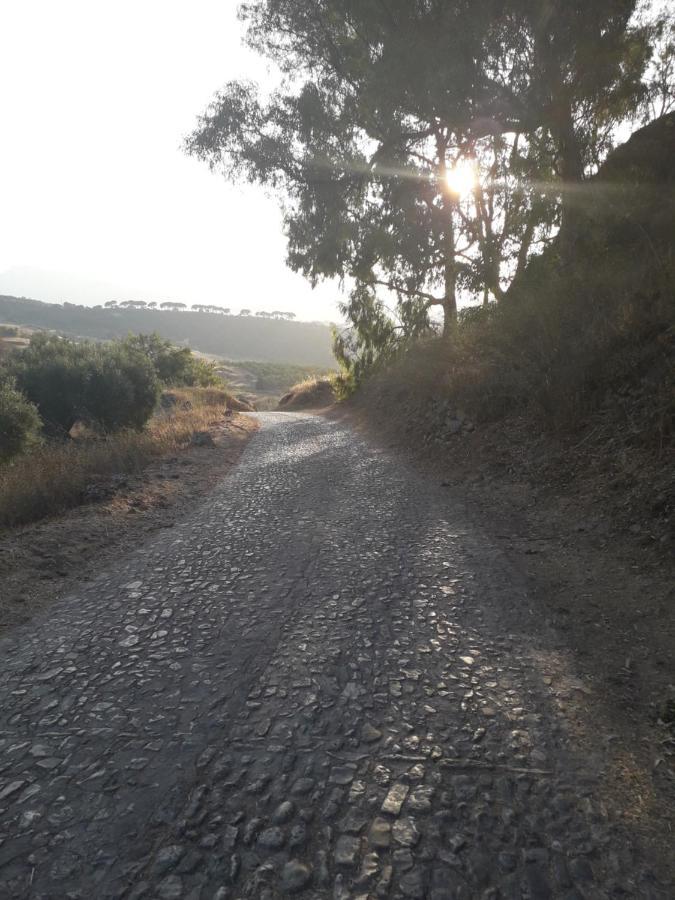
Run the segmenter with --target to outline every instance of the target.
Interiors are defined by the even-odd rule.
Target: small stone
[[[293,817],[295,810],[294,804],[290,801],[283,801],[276,809],[272,815],[272,822],[277,825],[283,824],[289,821]]]
[[[281,890],[285,893],[295,893],[301,891],[310,883],[312,876],[311,868],[297,860],[290,860],[284,867],[281,874]]]
[[[362,727],[361,738],[364,743],[374,743],[381,739],[383,733],[369,723],[367,723]]]
[[[310,778],[299,778],[294,784],[292,788],[292,793],[295,795],[305,795],[311,792],[314,787],[315,783],[314,779]]]
[[[368,832],[368,840],[371,845],[379,849],[385,849],[389,847],[391,842],[391,824],[386,820],[378,816],[372,823]]]
[[[336,866],[343,867],[352,867],[355,865],[357,856],[360,848],[360,839],[346,835],[341,835],[336,844],[334,861]]]
[[[239,827],[232,825],[228,825],[225,829],[222,840],[225,851],[230,851],[234,849],[239,833]]]
[[[389,896],[389,893],[393,875],[393,869],[391,865],[384,865],[381,876],[376,886],[375,891],[377,898],[385,898]]]
[[[20,781],[14,781],[7,784],[4,788],[0,789],[0,801],[5,799],[9,797],[25,785],[25,781],[18,780]]]
[[[450,847],[455,854],[459,852],[463,848],[466,846],[466,840],[461,834],[456,834],[449,839],[448,843]]]
[[[400,889],[404,896],[412,898],[415,900],[424,900],[426,893],[424,885],[424,880],[422,870],[418,868],[414,868],[402,876],[399,882]]]
[[[246,826],[243,839],[245,844],[250,845],[255,839],[257,835],[262,828],[263,820],[259,818],[252,818]]]
[[[339,827],[340,831],[352,834],[358,834],[364,827],[368,819],[367,815],[356,808],[351,808],[339,823]]]
[[[400,812],[402,806],[407,796],[409,790],[408,786],[402,783],[395,783],[390,789],[382,805],[382,811],[393,816],[397,816]]]
[[[183,888],[182,879],[175,875],[170,875],[161,882],[157,888],[157,896],[163,900],[180,900],[183,893]]]
[[[237,853],[233,853],[230,858],[229,875],[230,883],[234,884],[238,877],[240,871],[241,865],[241,861]]]
[[[385,786],[389,784],[391,778],[391,774],[389,769],[379,763],[373,770],[373,777],[378,784]]]
[[[131,635],[124,639],[119,642],[119,646],[125,648],[130,648],[136,645],[140,642],[140,638],[136,635]]]
[[[377,853],[371,852],[364,857],[360,871],[356,883],[359,886],[363,886],[369,883],[377,875],[379,868],[379,859]]]
[[[429,813],[432,807],[431,802],[434,792],[434,788],[429,786],[421,786],[414,789],[409,797],[408,804],[409,808],[420,813]]]
[[[304,824],[300,823],[292,828],[289,837],[289,847],[294,848],[299,847],[305,844],[307,839],[307,830]]]
[[[264,830],[258,835],[257,844],[265,849],[274,850],[280,849],[285,844],[285,836],[281,828],[275,826]]]
[[[396,849],[392,855],[396,868],[402,871],[409,871],[413,866],[414,862],[411,851],[407,849]]]
[[[333,900],[350,900],[350,892],[345,882],[343,874],[338,874],[336,877],[333,888]]]
[[[160,876],[164,874],[176,865],[183,855],[184,851],[184,847],[176,844],[163,847],[158,851],[153,868],[155,876]]]
[[[413,847],[419,842],[420,836],[413,819],[409,817],[404,817],[394,822],[392,829],[392,833],[395,842],[407,847]]]
[[[349,784],[353,781],[355,774],[355,767],[351,766],[340,766],[332,769],[329,781],[332,784],[336,784],[344,786]]]

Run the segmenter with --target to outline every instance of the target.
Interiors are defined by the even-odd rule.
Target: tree
[[[509,269],[521,264],[560,219],[565,238],[560,244],[566,256],[573,245],[578,215],[577,188],[587,168],[606,148],[613,125],[636,103],[647,55],[646,33],[630,25],[636,0],[551,0],[543,8],[539,0],[458,0],[447,2],[320,0],[309,5],[282,0],[254,0],[243,7],[250,46],[279,65],[285,78],[282,88],[263,103],[250,83],[232,82],[216,98],[187,142],[187,150],[232,178],[244,177],[284,193],[289,265],[315,282],[333,276],[357,287],[345,310],[359,317],[366,308],[384,310],[382,290],[394,291],[397,305],[392,311],[403,334],[425,328],[430,308],[442,307],[447,334],[456,315],[458,294],[480,286],[499,298]],[[451,185],[458,167],[473,160],[479,185],[493,184],[491,195],[475,196],[471,205]],[[519,166],[543,176],[521,186],[518,204],[509,203],[507,193],[489,173],[497,166],[517,175]],[[550,201],[553,185],[562,196],[561,215]],[[363,304],[363,286],[372,292],[373,304]]]
[[[185,303],[167,301],[160,304],[160,309],[172,311],[184,310],[187,308]]]
[[[80,417],[106,431],[111,432],[126,428],[141,430],[152,414],[157,401],[158,391],[158,382],[152,362],[146,355],[121,342],[115,342],[108,346],[99,346],[92,349],[91,360],[81,399]]]
[[[65,437],[79,419],[111,431],[126,427],[140,428],[150,416],[156,401],[158,381],[151,360],[135,345],[117,342],[107,345],[95,345],[87,342],[77,343],[50,335],[34,334],[27,348],[10,360],[9,373],[16,378],[17,387],[37,408],[48,434],[54,437]]]
[[[155,333],[149,334],[130,335],[121,342],[121,346],[124,350],[141,355],[151,362],[157,378],[162,385],[170,387],[193,386],[206,386],[220,384],[221,380],[217,376],[213,365],[194,356],[189,348],[175,346]]]
[[[0,373],[0,463],[7,462],[22,453],[39,443],[42,424],[36,407],[25,398],[16,388],[14,380]]]
[[[118,304],[116,300],[112,300],[108,301],[104,304],[105,308],[110,309],[116,308]]]
[[[537,128],[545,128],[553,139],[559,161],[558,172],[562,187],[561,254],[569,261],[576,240],[583,203],[579,203],[577,186],[583,181],[589,166],[596,166],[611,148],[611,136],[614,126],[636,108],[643,93],[642,78],[649,58],[652,33],[649,28],[631,25],[638,0],[597,0],[591,4],[583,0],[552,0],[544,8],[535,0],[512,0],[514,29],[523,28],[530,44],[524,67],[525,90],[512,92],[524,105],[525,113],[522,122],[530,133]]]
[[[19,390],[37,407],[47,433],[53,436],[62,436],[67,434],[83,412],[83,395],[91,359],[90,344],[78,344],[55,336],[39,333],[32,336],[28,347],[11,359],[8,367],[10,373],[15,379]]]
[[[458,292],[471,284],[470,271],[477,245],[475,224],[469,228],[460,210],[460,196],[447,181],[466,156],[472,123],[480,118],[479,66],[464,65],[463,60],[485,58],[480,20],[469,3],[431,4],[428,11],[410,3],[361,4],[324,0],[311,6],[261,1],[244,6],[252,46],[281,64],[289,87],[262,105],[250,84],[232,83],[218,96],[187,143],[188,150],[234,178],[242,176],[285,191],[290,266],[314,282],[331,276],[358,285],[353,310],[364,310],[360,286],[368,285],[377,306],[382,289],[396,294],[398,319],[415,332],[426,325],[431,307],[442,307],[447,332],[456,316]]]
[[[667,13],[654,18],[646,17],[640,20],[643,27],[651,30],[653,51],[644,79],[644,92],[638,112],[637,119],[643,125],[675,110],[675,13]]]
[[[246,317],[251,315],[251,310],[245,308],[240,310],[239,316],[241,316]]]

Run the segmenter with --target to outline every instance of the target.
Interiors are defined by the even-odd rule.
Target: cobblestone
[[[320,900],[527,898],[670,897],[623,826],[608,820],[595,795],[599,774],[579,755],[522,636],[501,634],[491,625],[490,608],[522,601],[526,588],[504,560],[433,482],[357,438],[347,427],[311,416],[266,413],[239,466],[189,519],[160,534],[31,623],[0,640],[0,896],[4,899],[276,900],[289,894]]]

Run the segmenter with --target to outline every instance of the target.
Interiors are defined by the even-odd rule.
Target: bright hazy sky
[[[302,319],[336,320],[337,287],[325,286],[313,292],[305,280],[285,268],[285,244],[278,207],[256,187],[228,185],[205,165],[184,155],[179,146],[217,89],[230,78],[249,77],[263,81],[269,77],[263,63],[241,45],[242,30],[236,16],[236,0],[0,0],[0,294],[3,286],[2,273],[26,267],[119,286],[124,296],[215,303],[225,306],[293,310]],[[38,299],[64,300],[63,277],[53,275],[56,296],[48,297],[51,274]],[[13,271],[14,279],[29,281],[29,272]]]

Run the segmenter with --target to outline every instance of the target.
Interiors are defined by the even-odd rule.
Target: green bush
[[[130,335],[121,342],[123,347],[134,352],[139,352],[148,358],[154,367],[158,379],[165,387],[201,387],[216,386],[222,383],[215,372],[213,365],[194,356],[189,348],[178,348],[155,333],[148,335]]]
[[[39,334],[34,336],[25,350],[14,355],[9,363],[9,370],[16,378],[18,387],[37,408],[44,422],[47,433],[53,436],[66,435],[77,421],[83,421],[109,431],[114,431],[126,427],[141,428],[152,414],[158,394],[158,382],[152,362],[139,351],[118,342],[108,345],[77,343],[52,336]]]
[[[127,428],[142,429],[152,414],[156,404],[159,390],[158,380],[152,362],[140,352],[131,349],[120,343],[97,348],[93,355],[93,363],[84,387],[82,406],[84,418],[104,431],[112,432]]]
[[[78,419],[83,417],[83,401],[85,385],[92,366],[92,344],[77,344],[52,335],[35,334],[25,349],[11,358],[8,365],[11,374],[15,376],[18,387],[32,403],[36,405],[48,433],[52,435],[67,434]]]
[[[39,442],[39,437],[42,424],[36,407],[25,398],[15,387],[13,383],[8,377],[0,378],[0,462],[6,462],[22,453]]]

